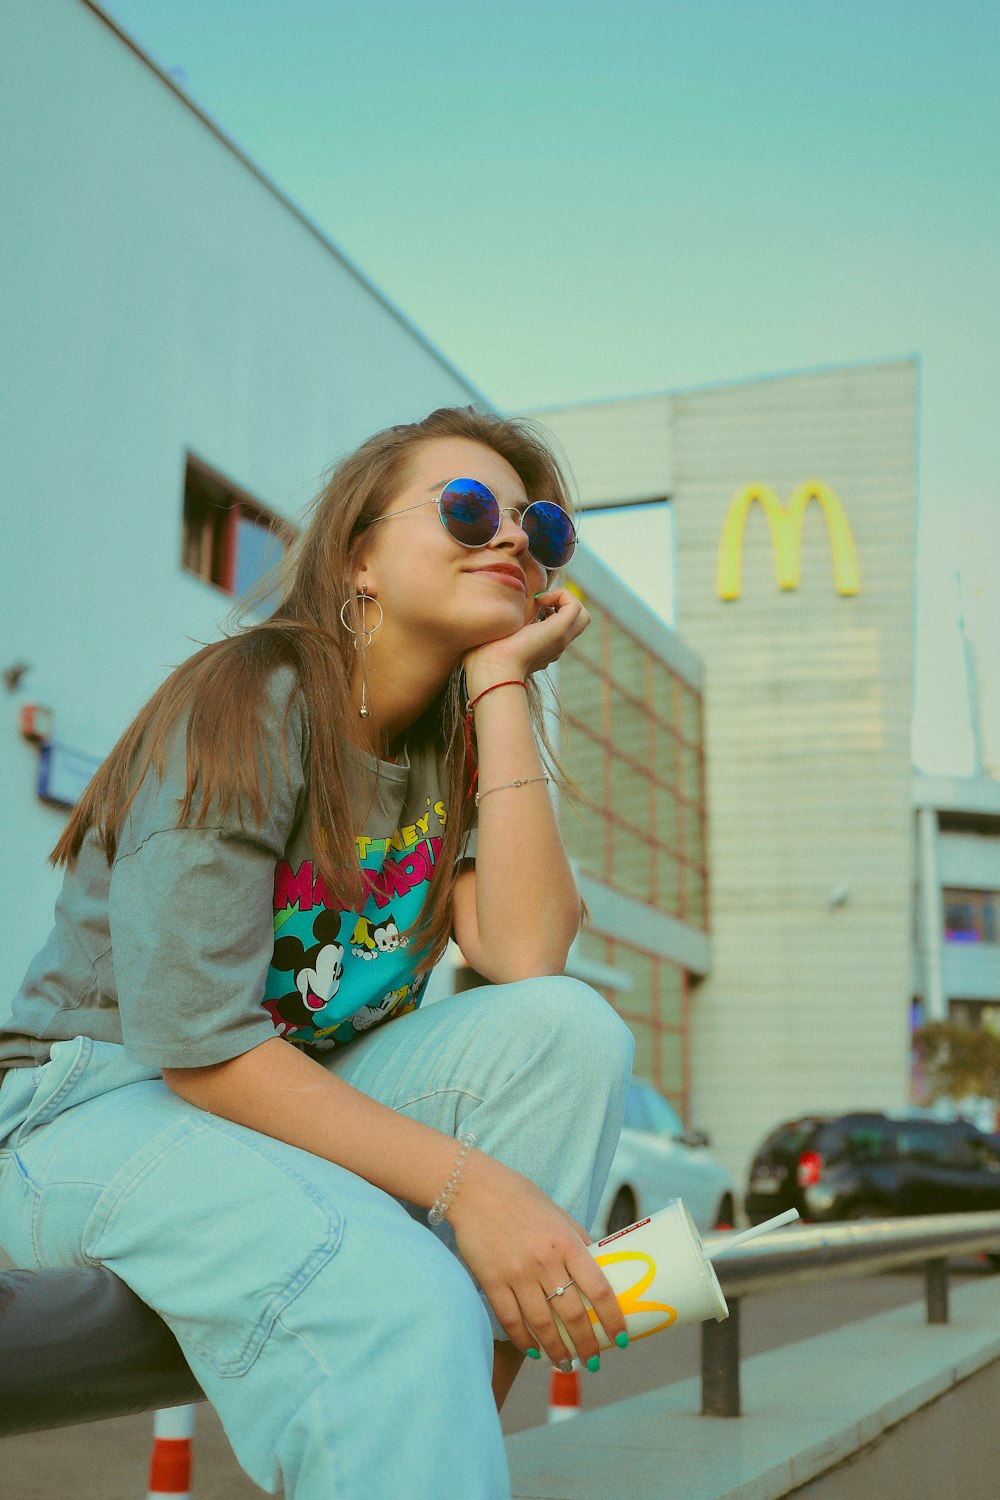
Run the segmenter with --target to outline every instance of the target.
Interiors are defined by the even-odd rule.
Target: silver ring
[[[546,1300],[550,1300],[565,1293],[569,1288],[575,1284],[574,1280],[570,1280],[566,1283],[559,1286],[551,1293],[546,1295]]]

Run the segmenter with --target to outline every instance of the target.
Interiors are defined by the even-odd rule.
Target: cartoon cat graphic
[[[391,912],[387,912],[381,921],[377,922],[363,916],[358,918],[351,940],[352,944],[351,951],[353,956],[369,960],[376,960],[380,953],[389,952],[408,944],[409,938],[400,936],[394,917]]]

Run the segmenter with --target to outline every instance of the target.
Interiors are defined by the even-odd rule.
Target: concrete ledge
[[[742,1361],[743,1418],[700,1417],[700,1382],[687,1380],[557,1424],[511,1435],[507,1440],[515,1500],[689,1500],[776,1500],[851,1456],[891,1428],[1000,1357],[1000,1284],[992,1279],[952,1290],[950,1325],[927,1326],[922,1303],[908,1305],[826,1334]]]

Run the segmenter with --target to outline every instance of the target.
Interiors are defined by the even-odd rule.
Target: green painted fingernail
[[[547,588],[538,592],[534,597],[536,600],[549,591]]]
[[[616,1336],[615,1341],[616,1345],[621,1349],[626,1348],[629,1344],[629,1335],[625,1331]]]
[[[594,1356],[586,1362],[588,1370],[595,1372],[599,1370],[600,1366],[600,1360],[599,1356]]]
[[[537,1360],[541,1358],[540,1351],[534,1347],[530,1347],[525,1351],[529,1358]]]

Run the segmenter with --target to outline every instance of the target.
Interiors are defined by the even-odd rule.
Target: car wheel
[[[735,1213],[734,1203],[731,1195],[725,1194],[717,1207],[713,1228],[717,1230],[730,1230],[734,1227]]]
[[[634,1223],[637,1217],[637,1206],[634,1194],[630,1188],[622,1187],[616,1195],[609,1212],[606,1233],[610,1235]]]

